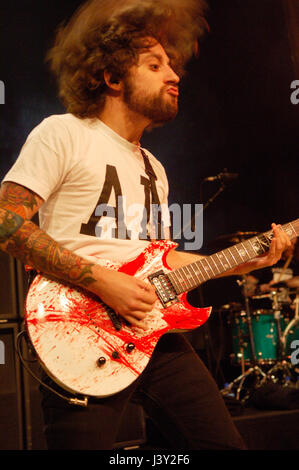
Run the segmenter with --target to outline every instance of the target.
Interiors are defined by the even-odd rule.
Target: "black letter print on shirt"
[[[115,238],[126,239],[130,239],[130,231],[127,230],[124,219],[124,210],[122,202],[122,194],[121,187],[115,166],[107,165],[106,169],[106,173],[105,180],[99,200],[95,209],[87,224],[82,224],[80,232],[81,234],[100,237],[102,228],[100,227],[96,227],[102,216],[115,218],[116,225],[116,229],[113,229],[112,237]],[[114,189],[116,203],[116,207],[109,206],[108,204],[112,191]]]

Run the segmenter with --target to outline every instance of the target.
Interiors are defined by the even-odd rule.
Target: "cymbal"
[[[288,281],[278,281],[280,282],[276,282],[272,284],[271,283],[271,288],[275,290],[276,289],[283,288],[287,288],[288,286]]]
[[[287,286],[291,288],[298,288],[299,286],[299,276],[294,276],[294,277],[286,281]]]
[[[240,231],[233,233],[219,236],[208,244],[208,246],[213,247],[218,247],[225,244],[230,245],[236,244],[241,242],[245,240],[258,234],[260,232],[250,231],[242,232],[244,231]]]
[[[288,288],[295,288],[299,287],[299,276],[295,276],[284,281],[276,282],[278,283],[273,283],[272,286],[274,288],[281,288],[279,287]]]

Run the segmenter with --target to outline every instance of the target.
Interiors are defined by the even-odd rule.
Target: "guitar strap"
[[[149,178],[152,197],[153,218],[154,224],[157,228],[157,232],[154,237],[158,240],[163,239],[162,234],[162,225],[161,210],[159,210],[160,206],[161,206],[156,185],[157,177],[155,173],[148,157],[146,153],[140,147],[140,150],[144,160],[145,170],[146,173]]]

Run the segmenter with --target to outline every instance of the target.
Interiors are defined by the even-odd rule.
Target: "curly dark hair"
[[[53,47],[49,51],[46,58],[58,82],[59,95],[68,112],[82,118],[88,117],[92,118],[97,116],[105,103],[106,84],[104,78],[104,70],[108,71],[115,80],[122,79],[132,65],[137,63],[139,53],[144,49],[153,45],[152,38],[162,44],[170,58],[172,67],[179,75],[183,75],[185,65],[192,55],[198,51],[197,39],[203,36],[208,28],[204,15],[207,6],[204,0],[89,0],[80,7],[67,24],[61,25],[58,29]]]

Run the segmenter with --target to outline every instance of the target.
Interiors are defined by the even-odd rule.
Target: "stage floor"
[[[240,416],[233,417],[234,422],[245,442],[249,450],[299,450],[299,410],[271,410],[264,411],[253,408],[245,408],[243,414]]]
[[[248,450],[299,450],[299,409],[295,410],[259,410],[255,408],[244,408],[241,415],[232,417],[234,422],[242,437],[246,445]],[[136,423],[134,429],[125,426],[121,428],[116,448],[138,448],[141,450],[168,450],[168,445],[150,420],[144,417],[144,426],[138,425],[138,434],[136,434]],[[131,417],[138,414],[138,419],[142,419],[142,410],[135,408],[139,405],[130,405],[129,410]]]

